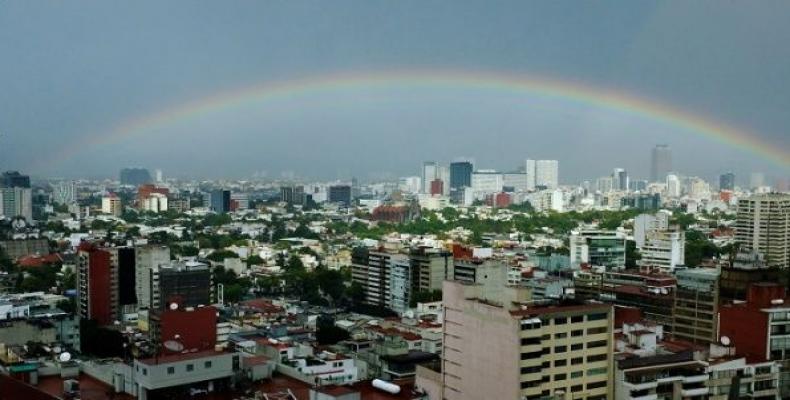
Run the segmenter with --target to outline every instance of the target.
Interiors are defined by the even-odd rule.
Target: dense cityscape
[[[238,399],[672,399],[780,398],[790,395],[790,353],[783,337],[789,330],[786,286],[790,281],[790,199],[786,180],[771,185],[757,172],[745,180],[725,172],[716,183],[673,171],[671,147],[657,144],[649,156],[651,176],[643,180],[615,167],[611,175],[574,185],[562,184],[558,160],[527,160],[512,173],[480,168],[470,161],[424,162],[416,175],[385,182],[244,180],[188,181],[167,178],[162,169],[122,168],[117,179],[91,180],[33,179],[17,170],[2,173],[0,343],[4,394],[34,399],[162,399],[185,398]]]
[[[790,400],[790,45],[790,1],[348,0],[134,0],[0,0],[0,400]]]

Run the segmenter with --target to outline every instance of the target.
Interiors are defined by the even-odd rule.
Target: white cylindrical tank
[[[376,388],[392,394],[398,394],[401,390],[400,386],[396,385],[396,384],[379,379],[374,379],[372,382],[372,386]]]

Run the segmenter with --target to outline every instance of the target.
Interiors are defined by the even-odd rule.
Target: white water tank
[[[396,385],[396,384],[379,379],[374,379],[372,382],[372,386],[376,388],[392,394],[398,394],[401,390],[400,386]]]

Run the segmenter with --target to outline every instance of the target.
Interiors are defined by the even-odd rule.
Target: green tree
[[[221,262],[228,258],[239,258],[238,254],[230,250],[217,250],[205,257],[209,260],[216,262]]]

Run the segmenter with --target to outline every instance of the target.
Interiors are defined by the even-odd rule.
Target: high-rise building
[[[525,165],[525,170],[527,190],[534,190],[536,185],[536,178],[535,174],[536,170],[535,160],[527,159]]]
[[[436,179],[440,179],[439,172],[439,168],[438,164],[434,161],[427,161],[423,163],[422,170],[422,177],[423,193],[430,193],[430,183]]]
[[[23,175],[17,171],[5,171],[0,177],[0,188],[13,188],[17,187],[22,188],[30,188],[31,186],[30,179],[28,175]]]
[[[137,304],[136,281],[137,277],[135,248],[131,247],[113,247],[105,250],[110,254],[111,268],[114,270],[117,277],[117,306],[120,313],[132,313],[137,312]]]
[[[135,293],[139,308],[151,308],[151,270],[160,266],[166,265],[170,265],[170,248],[167,246],[153,245],[149,245],[136,248],[135,277]]]
[[[230,191],[228,190],[217,189],[207,193],[205,200],[205,204],[210,210],[220,214],[230,212]]]
[[[103,326],[110,325],[117,320],[118,315],[117,304],[118,285],[117,272],[112,266],[110,253],[89,243],[84,243],[79,246],[77,265],[77,286],[78,298],[77,307],[79,318],[95,320],[98,324]]]
[[[679,177],[673,174],[666,175],[666,190],[667,196],[671,198],[675,198],[680,197],[681,193],[682,193],[681,188],[681,183]]]
[[[491,293],[485,286],[468,283],[445,281],[443,291],[444,314],[441,383],[442,399],[454,400],[505,399],[546,399],[553,398],[601,400],[614,398],[613,363],[613,308],[606,304],[584,304],[579,302],[533,303],[512,304],[511,299],[523,297],[516,292],[528,290],[523,288],[500,288]]]
[[[365,296],[364,304],[380,307],[386,307],[390,297],[390,268],[393,258],[397,259],[402,258],[401,255],[382,251],[371,250],[363,247],[357,247],[352,252],[352,281],[360,285],[363,289]]]
[[[352,193],[351,186],[347,185],[334,185],[329,187],[328,192],[328,201],[331,203],[337,203],[342,205],[345,207],[350,207],[352,202]]]
[[[450,190],[473,186],[472,185],[473,164],[468,161],[460,161],[450,163]]]
[[[452,254],[444,250],[429,248],[413,248],[406,254],[375,250],[359,246],[352,251],[352,281],[360,285],[363,289],[366,304],[378,307],[386,307],[397,312],[403,312],[408,308],[414,293],[419,292],[429,292],[441,290],[442,282],[446,279],[452,279]]]
[[[113,193],[111,193],[106,196],[102,197],[101,208],[102,213],[115,216],[120,216],[122,213],[122,202],[120,198]]]
[[[720,175],[719,182],[719,189],[723,191],[723,190],[727,190],[732,191],[735,187],[735,176],[733,172],[729,172],[724,174]]]
[[[292,186],[280,186],[280,200],[289,204],[304,204],[305,193],[304,192],[304,186],[298,185]]]
[[[667,145],[657,145],[652,149],[651,166],[651,177],[650,175],[651,182],[660,182],[665,179],[672,169],[672,161],[671,148]]]
[[[152,179],[150,174],[148,170],[143,168],[125,168],[120,171],[120,183],[123,185],[138,186],[144,184],[148,184],[152,183]]]
[[[704,345],[717,342],[717,336],[719,300],[719,280],[720,274],[719,270],[712,268],[693,268],[676,271],[677,286],[675,294],[675,302],[673,310],[673,333],[675,337]]]
[[[438,249],[426,247],[411,248],[409,254],[409,259],[418,278],[414,281],[415,290],[425,292],[441,290],[443,280],[452,278],[452,271],[453,265],[451,253],[443,249]]]
[[[615,189],[621,191],[627,191],[629,188],[629,178],[626,170],[622,168],[615,168],[613,172],[612,177],[614,184]]]
[[[0,217],[12,218],[17,217],[23,217],[28,221],[33,221],[32,189],[24,187],[0,187]]]
[[[156,183],[163,183],[164,181],[163,171],[160,169],[156,169],[155,171],[155,175]]]
[[[528,185],[534,180],[534,187],[541,187],[549,189],[555,189],[558,185],[558,160],[527,160],[527,172],[528,177],[527,179]],[[534,169],[530,171],[530,165],[534,165]],[[529,177],[530,173],[535,177],[533,179]]]
[[[207,264],[191,261],[183,262],[175,261],[169,264],[161,265],[149,270],[150,275],[151,295],[150,304],[152,310],[163,311],[171,308],[171,303],[177,303],[179,307],[195,307],[212,304],[213,296],[213,285],[212,274]]]
[[[483,199],[488,195],[502,191],[504,184],[503,174],[495,170],[488,169],[486,170],[479,170],[474,172],[471,176],[471,185],[470,183],[471,190],[476,199]],[[461,188],[456,188],[457,190]]]
[[[767,267],[784,268],[790,268],[790,194],[761,194],[739,199],[738,204],[736,224],[736,239],[743,253],[756,253],[762,257]]]

